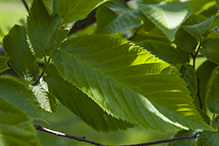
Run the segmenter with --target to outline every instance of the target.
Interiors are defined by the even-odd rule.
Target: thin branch
[[[74,139],[80,141],[81,141],[92,144],[98,146],[107,146],[90,140],[86,139],[83,137],[78,137],[70,135],[55,131],[45,128],[39,125],[37,125],[35,124],[34,126],[37,130],[45,132],[58,136],[69,138]]]
[[[24,5],[27,11],[29,12],[29,8],[25,0],[22,0],[22,2]]]
[[[106,145],[96,142],[86,139],[84,138],[86,137],[78,137],[70,135],[55,131],[45,128],[39,125],[37,125],[35,124],[34,126],[36,129],[37,130],[45,132],[58,136],[74,139],[78,141],[89,143],[97,146],[108,146],[110,145]],[[178,140],[189,139],[196,139],[198,135],[202,134],[201,131],[199,131],[194,134],[195,135],[190,136],[178,137],[173,137],[169,139],[163,140],[152,142],[139,144],[125,145],[117,145],[120,146],[144,146],[153,145],[157,144],[170,142]]]

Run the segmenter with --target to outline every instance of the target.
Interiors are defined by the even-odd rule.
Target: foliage
[[[0,77],[0,118],[0,143],[7,145],[40,145],[32,123],[34,119],[45,120],[43,110],[54,114],[56,110],[58,101],[95,130],[105,132],[124,130],[137,126],[141,126],[161,132],[176,132],[176,136],[187,136],[202,130],[202,134],[195,140],[182,140],[178,143],[170,142],[169,145],[219,145],[218,132],[219,97],[218,86],[219,77],[218,73],[219,53],[218,49],[219,41],[218,1],[207,0],[202,1],[197,8],[195,0],[186,2],[177,0],[171,1],[159,0],[138,0],[136,8],[132,8],[122,0],[113,0],[109,1],[101,0],[33,0],[25,26],[14,25],[3,39],[3,46],[6,56],[0,56],[0,73],[9,69],[7,62],[26,84],[7,78]],[[95,28],[90,35],[83,35],[79,33],[72,35],[68,33],[78,20],[84,19],[94,8],[98,8],[96,15],[97,23]],[[207,59],[201,66],[196,67],[196,59],[200,56]],[[40,68],[38,64],[39,60],[44,60],[44,67]],[[19,131],[23,135],[18,135]]]

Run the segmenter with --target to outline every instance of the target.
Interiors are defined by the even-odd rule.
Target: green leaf
[[[50,93],[51,93],[57,97],[61,103],[65,106],[71,111],[78,116],[86,123],[96,130],[98,131],[102,131],[106,132],[119,130],[120,129],[124,130],[131,127],[135,126],[127,122],[117,119],[113,117],[107,113],[101,108],[90,98],[85,94],[68,82],[63,80],[56,69],[55,70],[54,66],[50,66],[47,71],[47,75],[44,79],[48,84],[49,89]]]
[[[192,103],[192,99],[190,96],[185,84],[182,80],[178,71],[165,62],[156,58],[147,51],[124,40],[114,38],[103,35],[98,36],[95,35],[91,36],[85,36],[65,41],[58,50],[53,50],[52,57],[54,63],[62,77],[70,82],[85,93],[95,101],[96,103],[110,114],[123,120],[129,121],[135,124],[161,131],[174,131],[179,129],[196,128],[207,129],[212,130],[212,127],[207,126],[202,120],[199,114],[195,109]]]
[[[190,139],[186,139],[174,141],[168,143],[168,146],[194,146],[194,144],[195,144],[197,140],[194,138]],[[191,136],[198,132],[200,130],[181,130],[177,132],[173,137],[180,137]]]
[[[202,54],[204,56],[209,60],[215,63],[219,64],[219,52],[218,48],[219,42],[219,38],[210,38],[206,40],[202,43],[202,48],[200,48],[200,51]]]
[[[181,49],[187,52],[192,53],[194,52],[198,43],[197,42],[195,38],[188,33],[188,32],[181,28],[180,27],[176,34],[176,37],[174,43]]]
[[[98,8],[96,16],[97,20],[97,27],[95,31],[97,33],[107,33],[105,34],[112,33],[118,33],[124,31],[130,30],[134,28],[139,27],[140,23],[141,23],[141,19],[140,19],[132,12],[122,13],[118,15],[111,10],[107,7],[104,5],[103,5]]]
[[[48,90],[48,86],[47,83],[41,80],[40,83],[40,84],[30,87],[41,107],[42,108],[47,111],[49,112],[53,112],[55,113],[57,109],[57,104],[55,99],[53,95],[52,96]]]
[[[53,1],[55,0],[42,0],[43,3],[47,11],[50,15],[53,13]]]
[[[6,57],[0,56],[0,73],[5,71],[9,69],[11,68],[9,66],[8,68],[7,62],[9,61],[9,57]]]
[[[215,0],[218,7],[219,7],[219,0]]]
[[[219,75],[218,73],[219,69],[217,66],[213,72],[211,78],[209,82],[206,96],[206,100],[208,108],[212,113],[217,113],[218,115],[219,111],[219,92],[218,88],[219,84]]]
[[[172,46],[169,44],[165,42],[157,41],[153,41],[153,40],[151,41],[144,41],[139,44],[148,50],[148,51],[152,51],[150,52],[155,55],[159,58],[162,59],[167,62],[174,65],[181,64],[185,64],[187,63],[189,59],[189,55],[188,53],[181,50]]]
[[[182,66],[181,70],[180,70],[182,74],[182,76],[184,80],[188,85],[188,88],[191,93],[193,97],[196,97],[197,91],[197,82],[196,69],[195,71],[194,67],[190,66]]]
[[[57,10],[60,17],[64,19],[63,22],[65,24],[72,23],[70,22],[75,22],[84,18],[95,8],[103,2],[105,0],[73,0],[75,1],[69,0],[57,0]]]
[[[141,10],[157,27],[172,41],[174,41],[176,32],[178,29],[187,18],[191,15],[192,11],[191,7],[190,7],[189,3],[185,2],[184,3],[180,2],[172,2],[170,3],[166,2],[162,2],[158,4],[147,4],[140,2],[139,1],[138,5]]]
[[[39,69],[36,58],[35,57],[30,50],[26,41],[26,35],[24,27],[16,25],[9,31],[9,34],[5,36],[4,40],[3,40],[5,52],[6,52],[6,56],[10,57],[9,61],[11,65],[18,75],[26,80],[30,81],[35,79],[39,73]]]
[[[39,104],[37,103],[35,98],[31,91],[28,90],[24,85],[20,84],[15,81],[11,79],[6,79],[0,78],[0,96],[8,101],[14,105],[15,105],[21,109],[29,115],[31,119],[36,119],[36,118],[40,119],[44,119],[43,111],[39,108]]]
[[[219,131],[214,132],[208,131],[203,131],[202,133],[198,138],[197,145],[200,146],[219,146]]]
[[[207,20],[201,23],[200,23],[193,25],[189,25],[183,26],[184,29],[193,36],[197,39],[200,40],[200,38],[208,32],[212,25],[214,18],[214,16],[211,17]]]
[[[219,116],[216,116],[213,121],[211,126],[215,128],[217,130],[218,130],[219,122]]]
[[[38,140],[36,131],[32,123],[28,117],[28,115],[20,109],[4,99],[0,97],[0,118],[1,116],[0,125],[0,145],[3,146],[11,146],[15,145],[24,146],[40,146],[39,140]]]
[[[52,50],[59,47],[59,46],[68,33],[68,30],[65,29],[61,27],[62,25],[62,21],[63,21],[56,13],[54,16],[50,16],[47,11],[43,4],[42,0],[34,0],[30,10],[29,15],[27,19],[27,28],[28,36],[30,40],[32,46],[37,56],[37,57],[42,58],[43,56],[50,55],[51,51]]]
[[[214,63],[207,60],[208,61],[206,61],[202,64],[200,66],[197,70],[197,74],[199,79],[199,90],[202,103],[202,108],[205,112],[206,110],[206,94],[208,87],[208,83],[213,71],[217,66],[218,65]],[[199,107],[200,107],[198,99],[196,97],[195,102],[196,106]]]
[[[116,14],[121,13],[131,12],[132,11],[129,7],[124,0],[111,0],[109,1],[105,2],[107,3],[102,4],[107,7],[116,13]]]

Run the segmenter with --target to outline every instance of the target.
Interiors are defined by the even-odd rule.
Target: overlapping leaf
[[[208,131],[203,131],[201,135],[199,137],[197,141],[197,145],[200,146],[219,146],[219,131],[214,132]]]
[[[168,146],[194,146],[194,144],[195,144],[197,140],[194,138],[192,139],[188,139],[173,141],[168,143]],[[181,130],[177,132],[173,137],[180,137],[191,136],[198,132],[198,130]]]
[[[138,5],[140,9],[156,26],[172,41],[174,41],[176,32],[178,29],[187,18],[191,15],[192,11],[191,7],[190,7],[189,3],[183,2],[185,3],[179,2],[175,2],[167,3],[169,2],[164,2],[157,4],[147,4],[147,1],[139,1]]]
[[[141,19],[140,19],[132,12],[122,13],[118,15],[107,7],[103,5],[104,6],[99,7],[97,11],[96,18],[97,16],[97,28],[95,32],[98,33],[118,33],[124,31],[130,30],[134,28],[139,27],[140,23],[141,23]]]
[[[157,130],[164,131],[173,131],[179,129],[196,128],[213,129],[204,123],[192,103],[192,99],[190,96],[185,84],[179,76],[178,71],[163,61],[156,58],[147,51],[124,40],[116,39],[104,35],[102,36],[85,36],[65,41],[59,49],[53,51],[52,56],[54,63],[62,77],[76,86],[90,97],[101,107],[109,113],[114,116],[133,123]]]
[[[218,65],[214,63],[207,60],[208,61],[206,61],[201,65],[200,66],[197,70],[197,74],[199,79],[199,89],[202,104],[202,108],[205,112],[206,110],[206,94],[208,87],[208,83],[213,71],[217,66]],[[196,101],[195,99],[196,106],[199,107],[200,107],[198,99]]]
[[[183,26],[184,29],[193,36],[197,39],[199,40],[200,38],[208,32],[212,25],[214,18],[214,16],[211,17],[207,20],[198,24],[192,25]]]
[[[30,86],[31,89],[35,96],[41,107],[42,108],[47,111],[50,112],[56,112],[57,108],[57,104],[55,99],[52,94],[48,91],[48,86],[46,82],[42,81],[41,80],[39,84],[34,86]]]
[[[219,75],[218,73],[219,69],[217,68],[216,67],[214,71],[213,71],[211,79],[210,79],[208,88],[206,96],[206,100],[208,108],[212,113],[217,113],[218,115],[219,111],[219,91],[217,87],[219,86]]]
[[[84,18],[88,15],[91,10],[98,6],[100,3],[104,1],[105,0],[73,0],[75,1],[69,0],[57,0],[57,10],[60,17],[64,19],[63,22],[65,24],[67,24],[71,22],[75,22]]]
[[[27,28],[28,36],[30,40],[32,46],[37,56],[37,57],[42,58],[43,56],[50,55],[51,51],[52,50],[58,47],[66,36],[67,36],[68,30],[64,29],[61,28],[63,20],[56,14],[52,16],[49,15],[42,1],[43,0],[34,0],[34,1],[31,7],[27,21]]]
[[[44,119],[42,110],[40,108],[38,103],[37,103],[35,98],[31,91],[28,90],[24,85],[20,84],[15,81],[11,79],[6,79],[0,78],[0,96],[10,102],[14,105],[15,105],[21,109],[29,115],[31,119],[34,118]]]
[[[7,63],[9,60],[9,58],[7,57],[0,56],[0,73],[5,71],[6,70],[10,68],[8,67]]]
[[[48,84],[49,89],[50,93],[51,93],[56,96],[63,105],[64,105],[71,111],[78,116],[86,123],[98,131],[102,131],[106,132],[119,130],[120,129],[124,129],[122,130],[132,127],[134,127],[134,125],[124,121],[115,118],[110,115],[104,111],[90,98],[70,83],[66,81],[64,81],[58,73],[58,71],[52,66],[50,66],[47,71],[47,76],[43,78]]]
[[[200,50],[201,53],[209,60],[215,63],[219,64],[219,52],[218,48],[219,42],[219,38],[210,38],[208,39],[202,43],[202,47],[203,46]]]
[[[39,72],[39,69],[36,58],[32,53],[26,41],[26,36],[24,27],[16,25],[10,30],[10,31],[8,35],[6,36],[5,37],[3,41],[4,45],[4,50],[5,48],[6,55],[10,57],[10,59],[9,61],[14,70],[16,71],[19,76],[27,80],[31,80],[35,79]]]
[[[42,0],[42,2],[43,2],[46,9],[49,14],[52,14],[53,12],[53,1],[55,0]]]
[[[5,146],[19,145],[28,146],[40,146],[39,140],[38,140],[36,131],[34,128],[32,123],[28,117],[28,115],[20,109],[9,102],[8,102],[3,98],[0,97],[0,118],[1,116],[0,125],[0,145]]]
[[[182,49],[175,48],[169,44],[165,42],[161,41],[144,41],[139,44],[148,50],[148,51],[152,51],[150,52],[155,55],[159,58],[162,59],[167,62],[174,65],[180,64],[184,64],[188,62],[189,58],[189,54],[181,50]]]

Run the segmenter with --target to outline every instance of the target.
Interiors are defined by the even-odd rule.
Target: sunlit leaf
[[[63,23],[66,24],[70,23],[71,22],[75,22],[84,18],[95,8],[102,2],[105,0],[57,0],[57,7],[58,13],[61,18],[63,18]]]
[[[0,125],[0,145],[3,146],[23,145],[24,146],[40,146],[39,140],[38,140],[36,131],[34,128],[32,123],[27,114],[17,107],[4,99],[5,98],[0,97],[0,118],[1,116]]]
[[[113,117],[107,113],[101,108],[90,98],[85,94],[68,82],[63,80],[58,73],[58,71],[52,66],[50,66],[47,71],[47,75],[44,79],[48,84],[49,89],[50,93],[51,93],[57,97],[61,103],[65,106],[76,115],[80,117],[82,120],[93,128],[98,131],[105,131],[103,132],[115,131],[121,129],[125,130],[126,129],[132,127],[134,127],[134,125],[124,121],[117,119]]]
[[[24,27],[16,25],[10,30],[10,31],[8,35],[6,36],[5,37],[3,41],[4,43],[4,49],[6,53],[6,56],[10,57],[9,61],[11,65],[18,75],[26,80],[32,80],[36,78],[36,77],[39,73],[39,69],[36,58],[32,53],[26,41],[26,35]]]
[[[199,128],[212,130],[213,129],[205,124],[196,110],[192,103],[192,99],[190,96],[185,84],[182,80],[178,71],[165,62],[156,58],[147,51],[124,40],[112,38],[104,35],[98,36],[85,36],[65,41],[59,49],[53,51],[52,58],[54,63],[62,77],[70,82],[89,96],[102,108],[112,115],[135,124],[161,131],[174,131],[180,129],[187,129],[187,127],[193,129]]]
[[[30,87],[34,94],[41,107],[42,108],[47,111],[50,112],[56,112],[57,108],[57,104],[55,99],[48,90],[48,86],[47,83],[41,80],[39,84],[38,85],[32,86]]]
[[[68,30],[61,28],[63,20],[56,14],[54,16],[50,16],[47,11],[43,4],[42,0],[34,0],[30,10],[29,15],[27,19],[27,28],[28,36],[30,40],[32,46],[37,56],[37,57],[42,58],[43,56],[50,55],[51,51],[59,46],[68,33]]]
[[[21,109],[29,115],[31,119],[36,119],[36,118],[40,119],[44,119],[43,111],[39,108],[39,104],[37,103],[35,98],[31,91],[28,90],[24,85],[20,84],[15,81],[11,79],[6,79],[0,78],[0,96],[5,99],[9,102],[15,105]]]
[[[143,2],[139,2],[138,5],[141,10],[157,27],[172,41],[174,41],[176,32],[178,29],[187,18],[191,15],[192,11],[191,7],[190,7],[189,3],[185,2],[184,3],[180,2],[170,2],[172,3],[166,2],[162,2],[158,4],[147,4]]]

